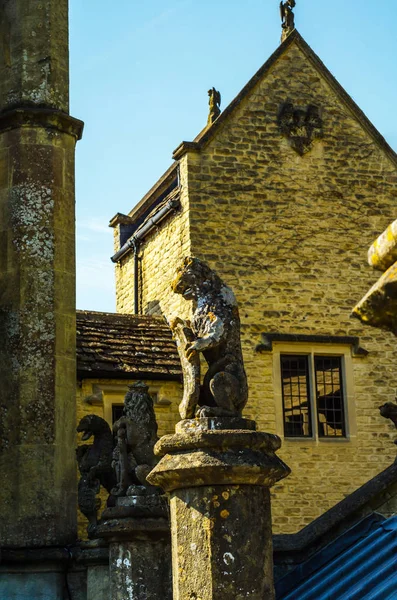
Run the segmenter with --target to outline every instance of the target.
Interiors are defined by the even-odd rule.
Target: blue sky
[[[109,219],[117,212],[128,213],[172,162],[172,152],[182,140],[192,140],[206,123],[208,104],[207,90],[214,85],[222,93],[222,109],[234,98],[247,81],[279,45],[280,31],[279,0],[200,0],[136,1],[120,0],[112,5],[102,0],[70,0],[71,114],[85,121],[85,131],[76,151],[77,249],[77,308],[115,311],[114,270],[109,258],[113,252],[112,231],[108,226]],[[379,130],[393,148],[397,151],[397,79],[396,72],[397,38],[394,27],[395,16],[389,0],[333,1],[297,0],[295,23],[300,33]]]

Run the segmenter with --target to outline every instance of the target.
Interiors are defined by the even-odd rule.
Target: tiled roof
[[[140,316],[110,313],[86,311],[77,311],[77,375],[79,379],[100,377],[105,378],[125,378],[134,379],[145,378],[171,380],[181,380],[181,369],[176,346],[172,338],[170,330],[165,320],[158,316]]]

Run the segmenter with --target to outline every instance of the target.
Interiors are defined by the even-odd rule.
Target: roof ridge
[[[129,313],[124,313],[101,311],[97,311],[81,309],[76,309],[76,316],[85,316],[87,317],[91,316],[96,317],[105,316],[117,318],[129,318],[139,320],[139,319],[146,320],[151,320],[149,319],[157,320],[163,322],[167,324],[164,316],[160,315],[153,315],[149,314],[143,315],[137,315]]]

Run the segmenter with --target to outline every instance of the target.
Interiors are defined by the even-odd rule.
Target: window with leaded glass
[[[280,354],[284,431],[285,437],[313,438],[316,434],[319,438],[331,438],[346,437],[345,410],[343,376],[343,365],[341,356],[327,356],[312,354],[304,355]]]
[[[113,424],[119,419],[123,416],[124,406],[124,404],[112,404],[112,422]]]

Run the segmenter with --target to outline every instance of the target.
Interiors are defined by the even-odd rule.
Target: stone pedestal
[[[161,438],[156,447],[156,452],[163,457],[148,477],[151,484],[160,486],[170,494],[174,600],[270,600],[274,599],[270,497],[269,487],[290,473],[289,469],[274,453],[282,444],[277,436],[255,431],[255,422],[236,418],[206,418],[181,421],[176,428],[176,434]]]
[[[109,542],[109,558],[110,600],[168,600],[172,599],[171,553],[170,528],[168,518],[168,508],[165,498],[157,495],[152,497],[148,496],[119,498],[116,507],[105,510],[102,519],[97,528],[96,534]]]

